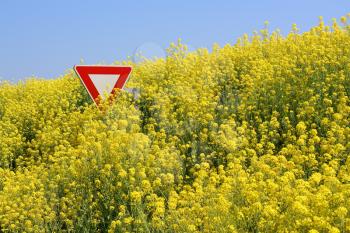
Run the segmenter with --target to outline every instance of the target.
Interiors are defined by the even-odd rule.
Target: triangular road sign
[[[132,68],[129,66],[97,66],[79,65],[75,65],[74,69],[84,85],[93,101],[98,105],[98,96],[101,96],[102,99],[105,99],[106,95],[114,94],[115,88],[122,89],[127,81],[131,72]]]

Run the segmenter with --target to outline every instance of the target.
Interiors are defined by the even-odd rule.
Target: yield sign
[[[132,69],[130,66],[96,66],[80,65],[76,65],[74,68],[77,74],[81,80],[95,104],[98,105],[98,96],[101,96],[102,99],[106,99],[106,95],[114,94],[115,88],[122,89],[128,79],[130,73]]]

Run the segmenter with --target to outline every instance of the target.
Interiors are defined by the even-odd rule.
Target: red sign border
[[[113,74],[120,75],[119,78],[110,94],[114,94],[115,92],[115,88],[122,89],[128,80],[130,76],[131,70],[132,72],[132,67],[130,66],[112,65],[114,66],[96,65],[76,65],[75,64],[74,69],[76,73],[85,87],[94,103],[98,106],[98,96],[102,94],[98,92],[90,77],[89,78],[89,74]]]

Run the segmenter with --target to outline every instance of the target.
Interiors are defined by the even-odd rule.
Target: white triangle
[[[106,97],[105,92],[109,95],[112,91],[115,85],[118,80],[120,75],[116,74],[89,74],[89,76],[94,85],[102,98],[103,99],[107,98]]]

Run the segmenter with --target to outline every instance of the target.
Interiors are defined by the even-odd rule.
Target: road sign
[[[103,66],[75,65],[74,69],[84,85],[93,101],[98,105],[98,99],[99,95],[102,99],[104,99],[111,94],[114,94],[115,88],[122,89],[127,81],[131,72],[132,67],[128,66]]]

